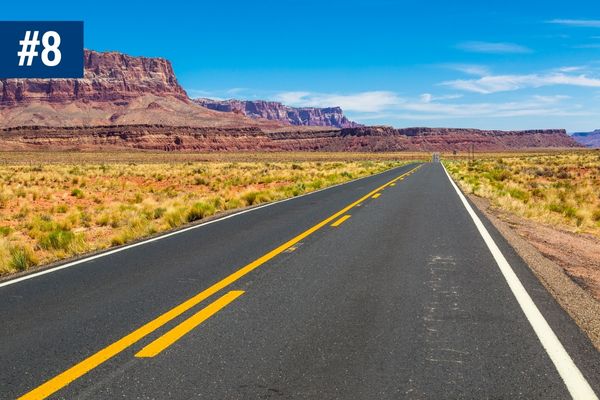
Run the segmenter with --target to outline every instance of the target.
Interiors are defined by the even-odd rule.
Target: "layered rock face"
[[[276,130],[264,130],[258,127],[178,127],[159,125],[119,125],[115,126],[78,127],[57,129],[44,127],[16,128],[0,130],[0,150],[21,150],[50,149],[56,150],[127,149],[178,151],[388,151],[468,151],[473,146],[476,151],[495,151],[517,149],[550,148],[569,148],[581,146],[562,130],[514,131],[485,131],[469,129],[418,128],[396,129],[389,127],[367,127],[336,129],[310,129],[302,127]]]
[[[243,114],[252,118],[261,118],[269,120],[278,121],[288,124],[298,126],[328,126],[342,128],[347,128],[360,126],[361,125],[351,121],[343,114],[341,107],[334,107],[320,108],[308,107],[302,108],[290,107],[278,102],[258,100],[227,100],[221,101],[199,98],[201,99],[194,99],[194,102],[207,108],[218,111],[225,112],[234,112]]]
[[[184,89],[179,85],[170,62],[161,58],[134,57],[114,52],[100,52],[85,50],[84,79],[16,79],[0,80],[0,128],[31,126],[45,126],[58,127],[119,125],[134,124],[157,124],[177,126],[237,127],[256,126],[276,128],[284,125],[275,121],[257,120],[234,113],[222,113],[202,107],[190,101]]]
[[[103,101],[112,101],[137,97],[145,95],[170,96],[187,101],[188,97],[185,91],[178,83],[171,64],[168,60],[157,58],[135,57],[115,52],[100,52],[85,50],[84,55],[84,78],[80,79],[8,79],[0,80],[0,104],[4,106],[37,101],[59,103],[76,100]]]
[[[581,146],[568,135],[564,129],[509,131],[452,128],[435,128],[419,127],[398,129],[385,126],[377,127],[361,127],[342,130],[341,134],[353,139],[356,146],[362,146],[366,149],[376,150],[413,150],[436,151],[464,151],[472,148],[476,151],[490,151],[533,148],[569,148]]]
[[[572,134],[573,139],[579,143],[585,146],[595,148],[600,148],[600,129],[589,132],[577,132]]]

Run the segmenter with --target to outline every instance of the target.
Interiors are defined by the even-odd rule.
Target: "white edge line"
[[[474,222],[479,232],[493,256],[499,268],[526,317],[564,382],[573,399],[580,400],[597,400],[598,398],[591,387],[573,361],[550,326],[529,295],[512,268],[465,197],[442,164],[447,176],[467,211]]]
[[[297,196],[287,198],[244,210],[220,217],[201,223],[160,235],[128,245],[111,250],[104,251],[98,254],[80,259],[70,262],[38,272],[29,274],[10,280],[0,282],[0,288],[64,269],[100,258],[163,239],[208,225],[226,220],[240,215],[285,202],[311,195],[343,185],[364,179],[377,176],[395,170],[393,169],[401,168],[411,164],[410,163],[372,175],[354,179],[349,181],[340,183]]]

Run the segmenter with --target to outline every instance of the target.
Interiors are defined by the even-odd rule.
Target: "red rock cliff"
[[[0,80],[0,105],[11,105],[26,102],[42,101],[47,102],[64,102],[74,100],[113,101],[151,94],[161,96],[171,96],[184,100],[188,98],[186,92],[178,83],[171,64],[168,60],[157,58],[135,57],[115,52],[100,52],[85,50],[84,57],[84,79],[10,79]]]
[[[329,126],[341,128],[348,128],[361,126],[345,117],[340,107],[329,107],[325,108],[305,107],[300,108],[290,107],[278,102],[259,100],[236,100],[234,99],[221,101],[201,98],[193,100],[195,103],[210,109],[223,112],[235,112],[243,114],[252,118],[261,118],[298,126]]]

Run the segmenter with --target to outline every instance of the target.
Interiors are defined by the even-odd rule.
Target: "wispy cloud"
[[[275,100],[280,101],[285,104],[301,107],[307,107],[311,106],[320,107],[324,107],[339,106],[346,111],[369,112],[378,112],[397,104],[402,101],[395,93],[387,91],[370,91],[351,94],[315,93],[298,91],[296,92],[283,92],[276,95]]]
[[[424,118],[434,118],[485,117],[503,117],[556,115],[557,112],[562,115],[575,113],[580,114],[581,110],[571,109],[567,109],[564,105],[560,104],[563,98],[559,96],[549,96],[541,97],[531,96],[518,101],[491,103],[492,102],[458,103],[434,102],[429,103],[419,102],[408,102],[401,105],[400,109],[415,113],[421,113]]]
[[[432,120],[450,118],[471,118],[475,117],[488,118],[527,116],[559,116],[590,115],[587,111],[583,110],[577,105],[570,105],[563,102],[570,97],[561,95],[547,96],[529,96],[520,101],[502,102],[450,102],[463,96],[459,94],[441,95],[434,95],[430,93],[424,93],[417,97],[402,97],[393,92],[375,91],[346,94],[336,94],[301,92],[284,92],[276,95],[276,99],[291,105],[302,106],[314,106],[319,107],[340,105],[354,119],[367,123],[372,120],[388,119],[397,120],[407,119],[420,120]]]
[[[473,75],[482,76],[490,74],[490,70],[487,66],[476,64],[441,64],[450,69],[465,73],[466,74]]]
[[[502,54],[529,53],[533,51],[529,48],[515,43],[495,42],[470,41],[459,43],[456,47],[464,51],[479,53]]]
[[[587,69],[587,67],[583,66],[566,66],[562,67],[556,68],[556,71],[568,73],[568,72],[572,72],[581,71]]]
[[[598,43],[594,43],[592,44],[582,44],[573,46],[573,48],[582,49],[596,49],[600,48],[600,44]]]
[[[531,98],[544,103],[549,104],[551,103],[554,104],[571,98],[571,96],[565,95],[532,95]]]
[[[461,94],[439,95],[433,95],[429,93],[424,93],[419,96],[419,97],[422,102],[428,103],[434,101],[446,100],[457,99],[463,97],[463,95]]]
[[[187,94],[192,98],[208,98],[216,100],[224,100],[220,97],[215,95],[215,93],[211,91],[202,90],[202,89],[189,88],[187,89],[186,90]]]
[[[248,88],[238,87],[234,87],[236,88],[231,88],[226,90],[226,93],[232,95],[234,95],[239,94],[248,90]]]
[[[600,79],[595,78],[591,78],[585,75],[571,75],[564,73],[549,73],[547,74],[504,75],[488,75],[475,79],[461,79],[442,82],[441,85],[448,86],[455,89],[484,94],[517,90],[525,88],[537,88],[545,86],[562,85],[585,87],[600,87]]]
[[[600,28],[600,20],[578,19],[553,19],[554,20],[545,21],[550,24],[555,24],[568,26],[579,27],[587,27]]]

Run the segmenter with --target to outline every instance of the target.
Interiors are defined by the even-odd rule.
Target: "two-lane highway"
[[[460,195],[439,162],[409,166],[219,220],[23,280],[0,283],[0,381],[2,398],[138,398],[142,399],[189,398],[226,399],[271,398],[349,399],[496,398],[593,399],[600,387],[600,354],[487,220],[472,209]]]

